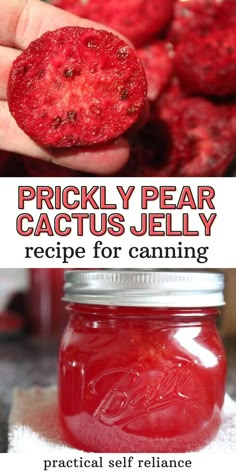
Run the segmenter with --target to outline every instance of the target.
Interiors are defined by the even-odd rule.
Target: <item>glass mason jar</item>
[[[223,275],[214,273],[131,270],[91,270],[66,272],[65,298],[68,302],[70,318],[61,343],[59,358],[59,408],[61,421],[66,440],[76,448],[94,452],[182,452],[198,450],[208,444],[215,436],[221,424],[221,411],[224,398],[226,367],[225,353],[215,323],[219,306],[224,304],[223,294],[224,282]]]

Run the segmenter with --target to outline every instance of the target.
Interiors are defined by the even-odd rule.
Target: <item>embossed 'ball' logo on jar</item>
[[[121,369],[111,369],[101,373],[88,383],[89,390],[94,396],[98,395],[100,397],[106,383],[110,386],[95,410],[93,416],[98,418],[102,423],[109,425],[125,426],[138,419],[176,405],[180,403],[191,400],[197,396],[196,379],[193,373],[197,364],[189,361],[185,360],[180,362],[163,374],[156,371],[152,371],[148,373],[141,373],[135,370]]]

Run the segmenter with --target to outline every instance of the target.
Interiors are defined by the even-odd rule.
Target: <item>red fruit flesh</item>
[[[167,86],[171,78],[173,70],[173,50],[170,44],[166,43],[163,41],[157,41],[142,48],[135,50],[138,56],[142,62],[146,73],[148,86],[148,97],[150,101],[155,101]]]
[[[234,94],[236,93],[236,23],[234,27],[229,27],[218,30],[217,29],[211,30],[208,35],[199,35],[195,33],[190,34],[185,40],[179,44],[176,50],[175,65],[177,74],[184,89],[190,93],[217,96],[221,97]]]
[[[169,39],[173,42],[176,43],[184,40],[185,36],[189,34],[190,32],[195,31],[199,32],[203,30],[208,29],[212,24],[212,16],[215,11],[216,5],[216,0],[187,0],[183,2],[182,0],[176,0],[174,7],[174,16],[168,34]]]
[[[10,111],[20,127],[33,139],[43,146],[61,147],[86,146],[107,142],[116,138],[127,130],[138,119],[146,99],[146,77],[142,66],[134,51],[122,40],[116,36],[105,31],[76,27],[65,27],[45,34],[30,44],[28,48],[15,60],[10,74],[8,86],[8,100]]]
[[[235,0],[176,0],[174,6],[174,11],[173,20],[169,28],[168,37],[172,42],[177,43],[184,40],[187,35],[192,32],[200,33],[207,32],[215,25],[219,29],[226,26],[233,25],[236,23],[236,4]]]
[[[79,16],[101,23],[118,31],[128,38],[137,47],[141,47],[151,40],[159,33],[163,30],[170,20],[173,12],[173,0],[97,0],[55,0],[54,4],[65,10],[69,11]]]
[[[172,147],[171,154],[169,158],[170,161],[176,160],[177,163],[176,176],[222,176],[234,157],[234,136],[230,127],[228,114],[221,108],[202,98],[179,98],[171,103],[169,99],[163,101],[156,109],[156,119],[161,119],[168,125],[172,141]]]
[[[229,126],[232,132],[233,137],[234,139],[235,151],[236,153],[236,103],[231,103],[231,104],[227,106],[227,110],[229,115]]]
[[[130,161],[122,173],[123,176],[139,176],[168,177],[172,176],[191,177],[215,177],[223,175],[234,158],[235,146],[235,134],[230,123],[229,111],[225,108],[216,106],[203,98],[185,98],[170,90],[155,107],[151,119],[144,129],[139,132],[139,140],[133,147]]]

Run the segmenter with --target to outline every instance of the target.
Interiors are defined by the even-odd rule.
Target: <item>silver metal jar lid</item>
[[[92,304],[122,306],[176,307],[216,307],[224,305],[224,275],[220,273],[181,271],[136,270],[125,269],[115,270],[105,269],[103,270],[75,270],[65,272],[64,299],[66,301],[87,304]]]

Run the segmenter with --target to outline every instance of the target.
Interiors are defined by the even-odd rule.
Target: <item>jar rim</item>
[[[77,270],[65,271],[64,301],[88,304],[123,306],[171,307],[216,307],[224,305],[224,273],[196,271],[186,271],[146,269],[89,269],[81,270]]]

